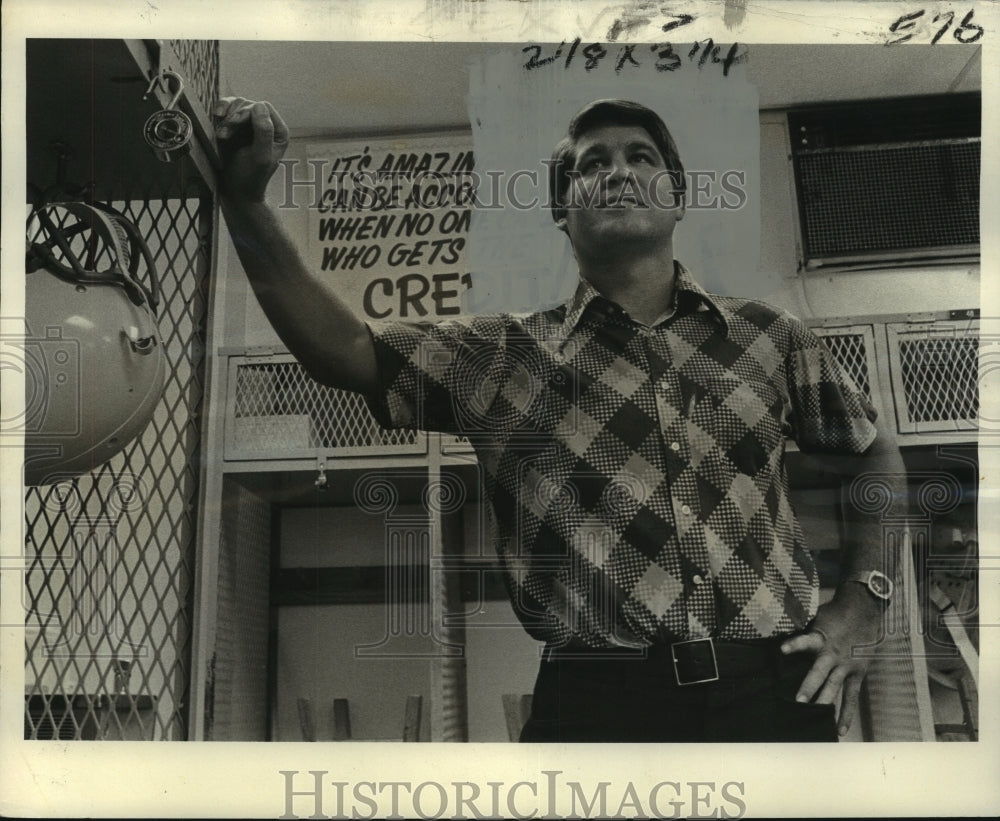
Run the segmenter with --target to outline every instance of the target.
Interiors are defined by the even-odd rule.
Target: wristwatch
[[[865,570],[848,573],[843,578],[843,582],[858,582],[866,585],[872,596],[885,602],[891,599],[894,587],[892,580],[885,574],[877,570]]]

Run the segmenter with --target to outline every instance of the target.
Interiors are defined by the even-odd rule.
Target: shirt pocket
[[[698,422],[706,435],[699,437],[701,447],[716,454],[730,463],[738,472],[753,476],[768,465],[775,451],[783,445],[785,421],[789,412],[788,402],[781,392],[768,380],[744,379],[728,375],[710,380],[705,387],[705,402],[699,403],[699,407],[706,406]]]

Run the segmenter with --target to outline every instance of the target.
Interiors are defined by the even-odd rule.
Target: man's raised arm
[[[372,393],[376,386],[376,364],[373,346],[366,326],[336,294],[308,270],[296,248],[265,199],[266,188],[288,144],[288,129],[271,103],[249,101],[242,98],[224,98],[218,101],[213,112],[223,165],[221,179],[222,208],[238,254],[260,306],[284,343],[312,377],[323,384],[363,393]]]

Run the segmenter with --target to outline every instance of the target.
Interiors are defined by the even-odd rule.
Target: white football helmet
[[[135,225],[109,206],[76,202],[55,202],[35,208],[29,217],[26,262],[26,335],[23,364],[26,383],[25,428],[25,482],[29,485],[48,484],[93,470],[126,447],[146,427],[163,392],[166,364],[156,320],[160,290],[152,255]]]

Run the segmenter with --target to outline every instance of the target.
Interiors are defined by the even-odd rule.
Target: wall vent
[[[962,261],[979,257],[980,101],[979,94],[954,94],[941,96],[847,103],[792,111],[787,114],[798,203],[804,268],[900,264],[922,261]]]

